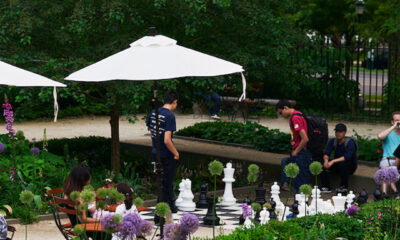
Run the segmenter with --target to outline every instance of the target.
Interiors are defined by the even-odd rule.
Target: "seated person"
[[[7,238],[7,223],[4,217],[0,214],[0,240],[6,240]]]
[[[116,187],[117,191],[125,195],[125,198],[124,203],[120,204],[116,209],[115,213],[124,216],[131,213],[138,213],[138,212],[135,205],[133,203],[134,192],[133,190],[128,184],[124,183],[119,183]]]
[[[330,139],[327,145],[323,159],[323,171],[321,175],[322,184],[321,193],[327,193],[331,192],[330,189],[330,182],[329,184],[327,169],[331,172],[335,172],[339,174],[341,178],[340,187],[338,188],[342,191],[347,191],[348,185],[348,176],[354,173],[357,167],[357,144],[354,139],[350,137],[346,137],[347,130],[346,125],[340,123],[335,126],[335,138]],[[334,158],[330,161],[330,156],[333,150],[334,152]]]
[[[67,177],[63,186],[64,198],[69,199],[70,194],[74,191],[76,191],[81,192],[84,188],[85,186],[90,184],[91,176],[92,178],[91,170],[89,167],[82,165],[76,165],[71,171]],[[83,223],[98,223],[99,221],[98,219],[94,219],[89,217],[86,217],[86,213],[87,212],[83,211],[81,216],[79,216],[79,221]],[[74,226],[76,223],[76,219],[73,215],[72,218],[70,217],[71,222]],[[92,211],[96,210],[92,208],[92,206],[87,207]]]
[[[394,153],[396,149],[400,144],[400,130],[399,126],[400,122],[400,112],[394,112],[392,115],[392,120],[391,122],[392,126],[383,131],[378,134],[378,139],[382,141],[383,156],[380,162],[380,169],[384,168],[393,167],[399,166],[399,160],[395,157]],[[387,184],[382,184],[382,192],[387,195],[387,188],[388,188]],[[392,182],[391,187],[394,192],[398,192],[395,183]]]
[[[211,90],[205,94],[200,92],[195,92],[195,96],[196,95],[203,97],[209,110],[210,114],[210,116],[212,119],[219,120],[221,119],[219,115],[218,116],[220,109],[220,97],[215,91]],[[212,105],[211,103],[212,101]]]

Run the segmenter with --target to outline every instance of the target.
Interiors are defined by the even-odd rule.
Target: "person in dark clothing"
[[[157,200],[168,203],[173,213],[177,211],[174,203],[175,199],[175,196],[173,192],[173,182],[178,165],[179,153],[175,147],[172,140],[174,131],[176,131],[176,122],[174,114],[172,112],[177,108],[178,100],[178,94],[174,91],[170,91],[165,94],[163,103],[165,104],[158,109],[159,115],[159,130],[160,152],[161,163],[163,168],[162,191],[162,199]],[[153,160],[157,163],[156,126],[156,119],[155,110],[153,110],[147,120],[147,128],[151,131]]]
[[[335,126],[335,138],[330,139],[327,145],[323,159],[323,171],[321,175],[322,185],[321,193],[327,193],[331,192],[330,187],[328,176],[328,172],[335,172],[339,174],[341,178],[340,187],[338,188],[342,191],[346,191],[348,187],[348,176],[354,173],[357,167],[357,145],[354,139],[346,136],[347,129],[346,125],[340,123]],[[332,152],[334,152],[334,155],[333,159],[329,159]]]

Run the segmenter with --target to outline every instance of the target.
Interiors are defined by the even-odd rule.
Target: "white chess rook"
[[[232,206],[236,204],[236,198],[234,198],[232,188],[232,183],[236,180],[233,178],[235,169],[233,168],[231,163],[227,163],[226,168],[224,168],[224,177],[221,181],[225,182],[225,189],[223,197],[223,201],[221,203],[222,206]]]

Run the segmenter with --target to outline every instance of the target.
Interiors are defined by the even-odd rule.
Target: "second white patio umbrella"
[[[25,70],[4,62],[0,61],[0,85],[4,85],[22,87],[54,87],[53,91],[54,103],[54,121],[57,121],[58,109],[57,96],[56,87],[66,87],[66,85],[55,81],[35,73]]]

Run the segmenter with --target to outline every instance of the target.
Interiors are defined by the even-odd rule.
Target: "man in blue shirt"
[[[395,150],[400,144],[400,130],[399,126],[400,122],[400,112],[394,112],[392,115],[391,127],[383,131],[378,134],[378,139],[382,141],[383,156],[380,162],[380,168],[394,167],[399,165],[399,161],[394,155]],[[387,184],[382,184],[382,192],[387,195]],[[391,183],[392,191],[397,192],[397,189],[395,183]]]
[[[175,147],[172,139],[174,130],[176,132],[176,123],[174,114],[172,112],[177,108],[178,94],[174,91],[170,91],[165,94],[163,102],[165,104],[158,110],[159,114],[159,122],[160,156],[163,170],[162,189],[162,198],[158,201],[168,202],[172,212],[176,212],[176,208],[174,203],[175,197],[173,190],[173,182],[178,165],[179,153]],[[147,120],[147,128],[151,131],[152,141],[152,148],[153,160],[157,162],[156,156],[157,152],[156,131],[156,119],[155,110],[153,110]]]
[[[357,146],[355,140],[349,137],[346,137],[347,128],[345,124],[340,123],[335,126],[335,138],[330,139],[327,145],[323,159],[323,165],[324,169],[321,175],[322,185],[321,192],[326,193],[330,193],[330,185],[328,177],[327,170],[331,172],[335,172],[339,174],[341,178],[340,187],[338,188],[342,191],[347,191],[348,185],[348,176],[354,173],[357,167]],[[334,156],[332,160],[330,160],[330,156],[333,150],[334,152]]]

